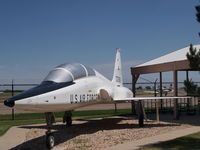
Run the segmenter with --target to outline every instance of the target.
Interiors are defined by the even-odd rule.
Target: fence
[[[160,86],[159,88],[160,83],[158,82],[150,82],[152,83],[146,82],[139,82],[137,83],[136,84],[136,96],[143,97],[148,96],[152,97],[156,96],[160,96]],[[194,97],[189,100],[187,98],[185,99],[178,99],[177,104],[178,102],[178,106],[181,111],[187,111],[192,109],[197,109],[197,107],[200,103],[200,98],[198,97]],[[164,100],[160,100],[160,104],[159,107],[161,111],[173,111],[174,103],[174,99],[162,99]],[[173,89],[172,87],[173,83],[171,82],[163,82],[162,84],[164,88],[166,91],[163,90],[163,96],[173,96]],[[144,102],[144,106],[147,111],[152,112],[156,111],[156,100],[147,100],[145,101]],[[187,94],[185,90],[184,89],[184,82],[178,82],[178,96],[187,96]],[[124,83],[125,86],[131,89],[132,83]],[[200,84],[200,82],[193,82],[198,85]]]
[[[180,110],[183,111],[188,111],[190,109],[196,109],[196,106],[200,105],[199,104],[199,99],[198,97],[194,97],[189,99],[188,98],[182,99],[178,99],[177,103]],[[161,111],[172,111],[172,110],[174,107],[174,99],[162,99],[161,101],[160,99],[160,104],[159,106]],[[149,101],[144,101],[144,106],[146,110],[151,111],[155,111],[156,107],[156,100],[147,100]]]
[[[13,80],[11,84],[0,84],[1,93],[0,94],[0,102],[4,102],[2,101],[21,92],[24,90],[26,90],[29,88],[37,86],[39,84],[15,84],[14,85]],[[142,83],[137,83],[136,86],[137,90],[136,91],[136,96],[154,96],[154,94],[155,90],[160,89],[156,87],[155,84],[146,82],[140,82]],[[178,105],[179,103],[180,108],[187,108],[196,107],[199,103],[199,99],[194,97],[189,101],[186,99],[178,100]],[[168,110],[173,108],[174,104],[174,103],[173,99],[163,99],[165,100],[161,100],[160,107],[161,110]],[[156,103],[155,100],[147,100],[149,101],[144,101],[144,105],[146,109],[147,110],[149,110],[154,111],[156,107]],[[179,96],[186,96],[186,92],[184,92],[183,87],[183,82],[179,82]],[[163,86],[170,87],[170,85],[173,83],[171,82],[163,82]],[[131,87],[132,83],[124,83],[124,87],[125,86],[131,89]],[[173,96],[173,92],[169,92],[167,96]],[[14,108],[12,111],[12,119],[14,119]],[[160,83],[156,84],[159,85],[159,84]]]

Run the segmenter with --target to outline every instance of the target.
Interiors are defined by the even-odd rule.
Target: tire
[[[52,149],[54,147],[55,143],[55,139],[52,133],[48,133],[46,136],[46,145],[48,149]]]

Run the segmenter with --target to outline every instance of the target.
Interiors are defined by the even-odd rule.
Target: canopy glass
[[[76,79],[77,79],[88,76],[95,76],[95,71],[91,68],[87,66],[77,63],[69,64],[65,63],[67,64],[63,64],[56,67],[51,71],[50,72],[44,80],[45,81],[52,81],[57,83],[66,82],[70,82]]]

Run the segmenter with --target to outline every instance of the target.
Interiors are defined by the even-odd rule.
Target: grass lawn
[[[179,150],[183,150],[196,149],[194,150],[200,149],[200,131],[199,133],[193,134],[186,136],[178,138],[177,139],[150,145],[137,149],[139,150],[163,150],[168,149]],[[2,136],[10,127],[14,126],[25,125],[34,124],[45,123],[44,113],[31,113],[29,114],[16,114],[15,116],[15,120],[11,120],[11,115],[0,115],[0,136]],[[118,109],[116,113],[112,110],[102,110],[82,111],[76,111],[72,112],[73,114],[73,118],[76,119],[84,119],[93,118],[114,116],[124,114],[128,114],[132,110],[126,109]],[[63,112],[58,112],[60,113],[55,113],[56,118],[58,118],[57,121],[61,121],[62,120]]]
[[[27,114],[15,114],[15,120],[11,120],[12,116],[9,114],[4,115],[0,115],[0,136],[2,136],[10,127],[15,126],[23,125],[34,124],[45,123],[45,118],[43,113],[29,113]],[[76,111],[72,112],[73,118],[74,119],[84,119],[95,118],[99,118],[113,116],[130,113],[132,111],[129,109],[119,109],[115,114],[114,110],[100,110],[82,111]],[[64,112],[58,112],[60,113],[55,113],[55,115],[57,119],[57,121],[61,121],[64,114]]]
[[[158,143],[159,144],[154,144],[137,149],[140,150],[164,150],[168,149],[173,150],[199,150],[200,148],[200,132],[198,133],[193,134],[186,136],[185,136],[172,140],[164,142]]]

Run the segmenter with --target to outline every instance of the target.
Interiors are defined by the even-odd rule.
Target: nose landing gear
[[[55,143],[55,139],[53,133],[48,133],[48,132],[47,130],[46,137],[46,145],[48,149],[52,149],[54,147]]]
[[[53,124],[54,122],[55,124],[55,117],[53,113],[52,112],[49,112],[45,113],[45,114],[47,126],[46,139],[46,145],[48,149],[52,149],[54,147],[55,143],[55,138],[52,132],[51,131]],[[71,111],[65,111],[63,118],[63,123],[66,123],[67,128],[68,127],[72,125],[72,115]]]
[[[52,112],[49,112],[45,113],[45,114],[47,126],[46,139],[46,145],[48,149],[52,149],[54,147],[55,143],[55,139],[53,133],[51,131],[53,123],[55,123],[55,117],[53,113]]]

